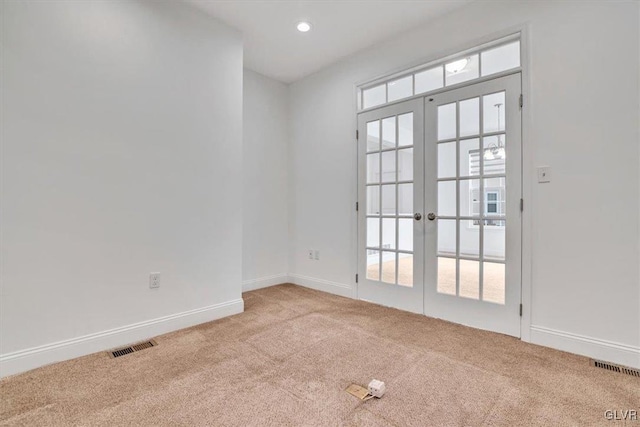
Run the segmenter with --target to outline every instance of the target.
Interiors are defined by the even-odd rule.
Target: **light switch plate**
[[[538,167],[537,171],[538,175],[538,183],[547,183],[551,181],[551,169],[548,165],[543,167]]]

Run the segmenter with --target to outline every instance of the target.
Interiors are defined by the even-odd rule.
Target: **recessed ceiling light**
[[[303,32],[307,32],[311,29],[311,25],[307,22],[302,21],[297,24],[297,27],[298,31]]]

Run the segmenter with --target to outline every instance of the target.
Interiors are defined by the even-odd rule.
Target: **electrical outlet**
[[[161,287],[160,286],[160,273],[150,273],[149,278],[149,288],[153,289]]]
[[[315,250],[314,253],[314,258],[315,260],[319,260],[320,258],[320,252],[319,250]]]
[[[308,259],[313,260],[314,255],[314,251],[311,249],[309,249],[308,252]]]

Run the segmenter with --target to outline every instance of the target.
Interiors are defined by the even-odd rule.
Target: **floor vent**
[[[118,349],[109,351],[108,354],[113,358],[120,357],[134,352],[143,350],[152,347],[156,346],[158,344],[154,340],[150,340],[144,342]]]
[[[606,362],[595,360],[591,360],[591,366],[616,372],[637,377],[640,377],[640,370],[627,367]]]

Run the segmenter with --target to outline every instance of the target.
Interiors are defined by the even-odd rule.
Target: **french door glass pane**
[[[504,218],[506,215],[506,177],[500,177],[498,178],[488,178],[484,180],[484,185],[485,197],[484,208],[482,214],[488,218]],[[491,198],[496,200],[488,200]]]
[[[398,184],[398,215],[413,215],[414,211],[413,200],[413,184]]]
[[[505,304],[505,264],[487,262],[483,262],[483,300],[489,302],[501,304]]]
[[[398,181],[412,181],[414,173],[413,171],[414,167],[414,163],[413,148],[408,148],[406,149],[398,150]]]
[[[382,249],[396,249],[396,222],[395,218],[382,218]]]
[[[396,284],[396,252],[384,251],[382,253],[382,281],[387,283]]]
[[[493,261],[497,260],[501,261],[505,261],[506,233],[506,221],[502,220],[485,220],[483,243],[483,251],[485,260]]]
[[[366,215],[380,215],[380,186],[375,185],[373,186],[368,186],[366,193]]]
[[[484,172],[485,175],[492,174],[506,174],[506,134],[499,134],[497,135],[488,136],[483,138]]]
[[[460,276],[459,291],[459,296],[474,299],[479,299],[479,269],[480,263],[477,261],[473,261],[461,259],[459,261],[459,272]]]
[[[368,122],[367,125],[367,152],[376,151],[380,151],[380,123],[377,119],[376,121]]]
[[[460,126],[459,136],[461,137],[478,135],[480,130],[480,116],[479,97],[466,100],[459,102]]]
[[[483,132],[485,133],[500,132],[505,131],[505,92],[501,92],[483,96]]]
[[[413,287],[413,254],[399,253],[398,256],[398,284],[403,286]]]
[[[414,219],[407,219],[399,218],[398,221],[398,249],[406,251],[414,251],[413,242],[413,225]]]
[[[447,178],[456,177],[456,142],[450,142],[448,143],[442,143],[438,144],[438,178]]]
[[[367,264],[366,277],[370,280],[374,280],[378,281],[380,278],[380,252],[375,250],[367,250]]]
[[[460,256],[477,258],[480,254],[479,248],[480,244],[480,228],[476,220],[462,220],[460,223]]]
[[[439,181],[438,184],[438,216],[456,216],[456,181]]]
[[[398,146],[409,146],[413,145],[413,135],[414,131],[413,122],[413,113],[406,113],[398,116],[398,135],[399,133],[398,142]]]
[[[437,292],[452,295],[456,295],[456,260],[451,258],[438,257],[437,276]]]
[[[472,139],[460,140],[459,163],[460,167],[459,176],[463,177],[468,176],[476,176],[480,175],[479,141],[479,139],[476,138]]]
[[[390,185],[382,185],[382,215],[396,215],[396,187],[395,183]]]
[[[382,149],[394,148],[396,145],[396,117],[389,117],[382,120]]]
[[[367,233],[366,246],[368,247],[375,248],[379,247],[380,237],[379,238],[380,230],[380,218],[367,218]]]
[[[382,153],[382,182],[396,182],[396,150],[392,151],[387,151]]]
[[[457,256],[457,233],[456,229],[457,227],[455,219],[438,219],[437,240],[437,250],[439,255]]]
[[[438,140],[440,141],[454,138],[457,136],[456,125],[457,120],[456,119],[457,115],[456,110],[456,103],[452,103],[438,107]]]
[[[467,179],[465,180],[460,180],[460,188],[459,207],[461,216],[470,216],[479,217],[480,213],[480,179]]]
[[[380,153],[375,153],[373,154],[368,154],[366,157],[367,161],[366,172],[367,179],[367,183],[380,183]]]

